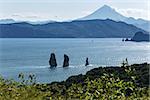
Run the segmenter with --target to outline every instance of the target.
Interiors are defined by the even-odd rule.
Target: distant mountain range
[[[35,25],[38,24],[44,24],[56,22],[56,21],[49,20],[41,21],[27,21],[21,20],[23,21],[17,21],[13,19],[1,19],[0,22],[0,24],[7,24],[16,23],[20,23],[24,22]]]
[[[84,20],[68,22],[56,22],[45,24],[39,25],[41,24],[36,25],[30,24],[26,22],[15,23],[7,24],[0,24],[0,37],[3,38],[131,38],[136,32],[140,31],[144,33],[148,33],[147,32],[130,24],[127,24],[123,22],[119,22],[108,19],[104,20],[95,19],[97,20]]]
[[[115,21],[121,21],[125,22],[129,24],[132,24],[138,27],[150,32],[150,21],[149,21],[142,19],[136,19],[132,17],[126,17],[122,15],[109,6],[105,5],[103,6],[91,14],[86,16],[82,18],[76,19],[79,20],[86,20],[101,19],[111,19]],[[6,24],[15,23],[22,22],[26,22],[30,24],[44,24],[56,22],[56,21],[49,20],[43,21],[18,21],[11,19],[1,19],[0,22],[0,24]]]
[[[5,24],[16,23],[16,21],[12,19],[1,19],[0,22],[0,24]]]
[[[135,19],[131,17],[126,17],[122,15],[116,11],[114,11],[116,10],[106,5],[104,5],[104,6],[100,8],[91,14],[82,18],[76,20],[86,20],[101,19],[111,19],[115,21],[121,21],[125,22],[129,24],[132,24],[147,31],[150,31],[150,21],[149,21],[142,19]]]
[[[145,20],[141,19],[135,19],[131,17],[129,17],[129,18],[122,15],[117,12],[112,8],[106,5],[104,5],[104,6],[97,10],[93,13],[89,15],[82,18],[78,19],[74,21],[66,22],[58,22],[49,20],[43,21],[16,21],[12,19],[4,19],[0,20],[0,37],[5,38],[100,38],[98,37],[105,38],[131,38],[136,32],[140,31],[144,33],[148,33],[150,28],[150,21]]]

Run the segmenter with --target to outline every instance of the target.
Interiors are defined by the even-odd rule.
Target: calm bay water
[[[35,39],[29,38],[31,39],[0,39],[0,73],[3,77],[8,78],[12,78],[16,80],[17,80],[17,76],[21,71],[25,74],[33,73],[36,74],[38,83],[39,82],[46,82],[59,81],[67,79],[70,75],[84,74],[89,70],[96,67],[100,66],[119,65],[124,60],[122,59],[128,58],[129,64],[138,63],[150,62],[150,43],[146,42],[122,42],[120,38],[103,38],[81,39],[83,38],[78,39],[72,38],[74,39],[47,39],[39,38]],[[58,67],[54,69],[50,69],[48,63],[50,55],[53,51],[56,55],[58,66]],[[70,64],[69,68],[63,68],[61,67],[63,63],[63,55],[66,54],[70,57]],[[87,56],[91,65],[86,67],[84,66],[85,62]]]

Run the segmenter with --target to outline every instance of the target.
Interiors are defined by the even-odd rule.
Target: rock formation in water
[[[64,58],[63,67],[68,67],[69,65],[69,57],[65,54],[64,53]]]
[[[128,37],[127,39],[126,37],[125,41],[129,41]]]
[[[88,58],[86,58],[86,62],[85,66],[88,66],[89,64]]]
[[[56,58],[54,53],[51,53],[50,59],[49,62],[50,67],[56,67],[57,65]]]

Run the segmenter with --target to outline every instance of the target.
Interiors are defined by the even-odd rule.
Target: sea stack
[[[89,64],[88,58],[86,58],[86,62],[85,66],[88,66]]]
[[[49,62],[50,67],[57,67],[57,65],[56,58],[54,53],[51,53],[50,59]]]
[[[68,67],[69,65],[69,57],[65,54],[64,53],[64,58],[63,67]]]
[[[126,37],[125,41],[129,41],[128,37],[127,39]]]

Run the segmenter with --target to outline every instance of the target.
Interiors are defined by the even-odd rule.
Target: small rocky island
[[[146,41],[150,41],[150,34],[145,33],[141,32],[136,32],[135,34],[131,39],[131,41],[139,42]]]
[[[149,33],[137,32],[136,32],[134,36],[130,39],[126,38],[125,40],[123,37],[122,41],[128,41],[141,42],[150,42],[150,34]]]
[[[57,67],[57,63],[56,58],[54,53],[51,53],[49,61],[49,64],[51,68],[56,67]]]
[[[65,53],[64,55],[64,58],[63,67],[68,67],[69,65],[69,55],[68,57]]]

